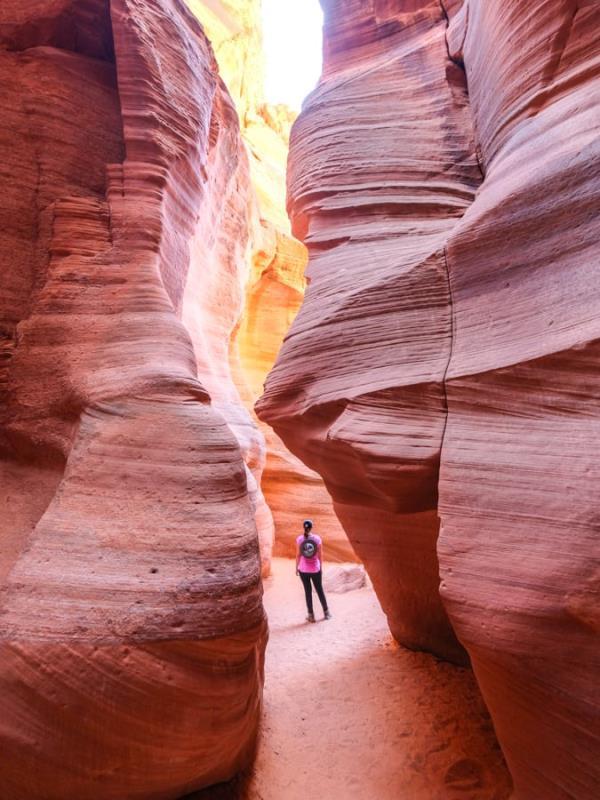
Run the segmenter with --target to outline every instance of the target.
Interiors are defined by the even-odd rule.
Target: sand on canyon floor
[[[282,800],[506,800],[511,793],[510,781],[487,714],[470,671],[400,647],[391,638],[384,615],[371,587],[328,597],[333,619],[324,621],[315,597],[317,624],[306,623],[302,588],[292,560],[274,559],[272,576],[265,581],[265,603],[270,623],[270,639],[266,655],[265,706],[257,760],[248,775],[231,784],[211,788],[194,796],[199,799]]]

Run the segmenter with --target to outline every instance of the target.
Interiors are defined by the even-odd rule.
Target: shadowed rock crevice
[[[115,54],[110,15],[110,0],[57,0],[53,4],[37,1],[24,3],[21,8],[9,7],[0,24],[0,45],[10,51],[24,51],[37,47],[49,47],[108,62],[115,63]]]

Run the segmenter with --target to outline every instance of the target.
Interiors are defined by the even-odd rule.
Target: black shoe
[[[325,610],[324,615],[324,619],[327,620],[331,619],[332,616],[330,611],[329,610]]]

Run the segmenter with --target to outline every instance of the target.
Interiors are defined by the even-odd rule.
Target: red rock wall
[[[326,63],[323,82],[311,97],[293,132],[289,184],[295,229],[310,248],[310,289],[267,386],[258,410],[304,460],[323,474],[350,537],[371,573],[394,634],[406,644],[456,656],[438,597],[436,512],[443,522],[437,547],[443,600],[455,631],[469,653],[515,781],[517,800],[593,800],[600,789],[597,677],[600,665],[596,488],[597,482],[598,294],[593,274],[598,259],[600,172],[599,7],[596,2],[472,0],[463,3],[326,0]]]
[[[182,318],[194,346],[198,373],[210,395],[213,407],[226,419],[240,446],[246,467],[248,487],[254,509],[259,539],[263,574],[269,573],[273,542],[273,522],[261,489],[261,482],[266,454],[265,441],[255,421],[246,409],[235,382],[230,351],[242,315],[248,274],[247,256],[251,238],[253,192],[246,155],[240,137],[238,118],[229,97],[225,103],[218,95],[219,108],[211,117],[211,135],[216,145],[211,147],[207,162],[208,182],[202,201],[202,215],[196,227],[190,247],[191,260],[183,299]]]
[[[521,798],[593,800],[600,794],[600,696],[596,685],[600,671],[600,556],[596,491],[600,474],[596,443],[600,429],[598,403],[600,363],[597,266],[600,251],[600,6],[595,2],[471,2],[454,22],[449,39],[454,53],[464,56],[473,120],[485,179],[476,200],[448,241],[448,260],[452,285],[454,337],[447,378],[449,411],[440,478],[441,535],[439,545],[443,597],[459,637],[468,650]]]
[[[293,129],[289,174],[290,210],[295,231],[309,247],[308,288],[303,306],[285,342],[257,409],[291,448],[323,476],[354,547],[370,573],[395,637],[409,646],[425,648],[459,660],[462,656],[438,594],[437,533],[437,484],[441,444],[446,419],[443,381],[451,347],[451,316],[444,242],[472,201],[481,176],[475,157],[463,72],[449,60],[445,41],[446,21],[437,2],[422,3],[421,11],[378,16],[359,3],[327,3],[324,77]]]
[[[192,272],[202,269],[192,247],[199,229],[207,232],[212,193],[231,183],[243,159],[231,103],[218,80],[212,53],[199,27],[177,0],[39,0],[25,4],[8,1],[0,8],[0,71],[5,99],[1,128],[3,219],[0,228],[0,303],[2,344],[1,503],[0,688],[3,712],[0,718],[1,780],[4,795],[12,800],[172,798],[230,776],[247,762],[254,742],[260,703],[265,626],[261,600],[257,538],[240,449],[223,417],[212,408],[182,316]]]

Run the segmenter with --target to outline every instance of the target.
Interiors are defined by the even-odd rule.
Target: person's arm
[[[320,544],[319,543],[317,552],[318,556],[321,566],[322,568],[323,562],[323,553],[322,544]]]
[[[301,545],[297,544],[296,553],[296,575],[299,575],[299,564],[301,556],[300,546]]]

